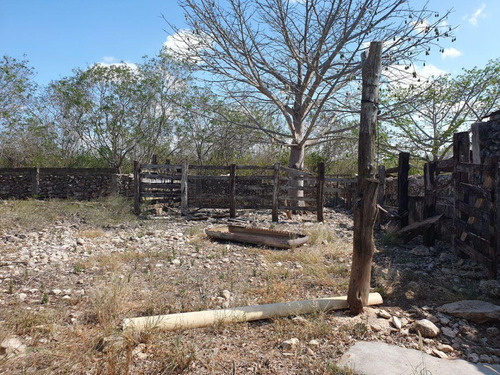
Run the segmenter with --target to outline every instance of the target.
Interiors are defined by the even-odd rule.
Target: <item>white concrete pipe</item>
[[[281,303],[258,305],[239,307],[217,310],[211,310],[163,315],[125,319],[123,321],[123,329],[129,329],[142,330],[155,328],[158,329],[169,330],[204,327],[223,323],[244,322],[295,315],[309,314],[315,312],[324,312],[334,310],[348,309],[347,296],[324,298],[309,300]],[[384,303],[380,293],[369,293],[368,305],[375,305]]]

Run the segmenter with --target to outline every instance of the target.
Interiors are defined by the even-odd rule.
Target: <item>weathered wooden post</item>
[[[408,184],[409,166],[410,154],[402,151],[399,155],[398,166],[398,213],[400,217],[400,229],[408,225],[409,211],[409,201],[408,190],[409,182]]]
[[[318,222],[323,222],[324,220],[323,214],[324,204],[324,194],[325,172],[325,166],[323,162],[319,162],[318,165],[317,189],[317,218]]]
[[[152,164],[156,165],[157,163],[158,165],[158,157],[155,153],[153,156],[152,154]]]
[[[230,217],[235,219],[236,215],[236,167],[235,163],[230,165],[229,187],[229,199]]]
[[[140,203],[141,199],[140,194],[140,162],[136,161],[134,161],[134,211],[136,215],[140,215]]]
[[[379,205],[383,206],[385,201],[385,194],[386,174],[386,170],[385,166],[381,165],[378,168],[378,176],[379,186],[377,202]]]
[[[347,299],[351,313],[356,314],[361,313],[368,302],[374,246],[373,232],[377,209],[376,203],[378,187],[378,182],[375,178],[375,146],[381,66],[382,42],[371,42],[368,55],[362,56],[363,61],[362,74],[362,92],[360,125],[358,149],[358,185],[354,207],[353,259]]]
[[[182,167],[181,176],[181,213],[182,217],[187,215],[189,210],[188,203],[188,175],[189,167],[188,163],[184,163]]]
[[[436,215],[436,172],[437,162],[429,162],[424,165],[424,219],[432,217]],[[436,225],[434,223],[429,229],[424,232],[423,237],[423,244],[426,246],[435,246],[436,229]]]
[[[31,174],[32,180],[32,195],[33,197],[37,197],[39,194],[39,177],[40,173],[39,171],[39,167],[37,166],[38,167],[34,167]]]
[[[272,221],[274,222],[278,222],[279,202],[279,182],[280,164],[278,163],[274,165],[273,176],[273,185],[272,206]]]
[[[500,254],[500,163],[494,163],[494,168],[491,172],[494,177],[495,184],[494,205],[494,210],[490,216],[490,240],[489,257],[491,261],[489,268],[489,279],[496,279],[498,271],[497,267],[498,263],[498,258]]]

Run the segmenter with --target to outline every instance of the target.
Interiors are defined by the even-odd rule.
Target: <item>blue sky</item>
[[[41,84],[70,75],[73,68],[79,67],[83,68],[96,62],[139,62],[144,55],[153,55],[159,51],[169,34],[169,27],[161,17],[162,13],[169,22],[182,27],[184,23],[183,12],[175,0],[0,0],[0,54],[21,58],[25,55],[37,72],[36,80]],[[500,0],[430,0],[428,8],[442,12],[453,7],[454,11],[449,18],[449,24],[460,26],[456,32],[457,41],[442,46],[448,48],[446,57],[434,51],[426,60],[428,69],[457,73],[463,68],[483,67],[489,59],[500,57],[500,37],[498,29],[498,14],[500,14]],[[409,0],[415,7],[425,2],[420,0]]]

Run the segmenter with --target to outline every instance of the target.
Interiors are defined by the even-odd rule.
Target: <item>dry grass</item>
[[[96,252],[85,258],[73,257],[67,274],[60,274],[71,287],[85,289],[84,295],[66,300],[50,295],[46,305],[38,304],[27,310],[12,302],[8,311],[0,314],[0,321],[8,316],[7,333],[21,336],[30,349],[30,356],[0,365],[0,374],[32,373],[41,374],[139,374],[221,373],[233,366],[239,366],[237,373],[249,373],[250,366],[257,373],[353,374],[335,367],[331,359],[339,356],[339,342],[350,341],[348,330],[337,329],[334,315],[320,312],[307,316],[307,324],[298,324],[287,317],[267,322],[235,325],[230,327],[219,325],[201,330],[185,332],[159,332],[152,330],[138,333],[122,332],[120,327],[122,318],[239,306],[249,304],[280,302],[346,294],[351,243],[339,241],[326,225],[305,228],[311,239],[310,245],[286,251],[280,251],[207,241],[202,225],[184,227],[184,237],[189,238],[188,251],[173,245],[146,250],[137,247],[136,242],[129,241],[116,252]],[[140,222],[130,214],[130,202],[114,198],[95,202],[37,201],[10,201],[0,207],[0,232],[8,230],[6,217],[12,218],[23,231],[53,229],[55,225],[76,225],[75,235],[85,239],[85,246],[108,241],[114,232],[132,230],[137,237],[150,236],[170,223],[150,221]],[[305,345],[297,358],[283,359],[278,344],[289,337],[298,337],[304,345],[311,339],[320,340],[325,347],[312,358],[305,351]],[[30,275],[30,279],[39,286],[45,283],[44,290],[51,291],[51,280],[45,276]],[[286,361],[284,367],[277,364],[275,372],[265,370],[271,361]],[[20,280],[17,276],[13,295],[8,295],[9,301],[14,301]],[[221,292],[226,289],[231,292],[231,300],[221,299]],[[173,267],[171,260],[181,258],[181,264]],[[250,351],[247,346],[257,340],[257,345]],[[240,358],[239,365],[232,363],[234,357]],[[124,224],[126,228],[118,228],[117,224]],[[227,342],[220,338],[228,335]]]

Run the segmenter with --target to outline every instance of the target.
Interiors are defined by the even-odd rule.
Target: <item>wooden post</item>
[[[317,218],[318,222],[323,222],[324,220],[323,214],[324,202],[324,194],[325,172],[325,166],[323,162],[319,162],[321,163],[318,163],[317,192]]]
[[[335,207],[338,207],[339,193],[339,182],[337,179],[336,184],[335,201]],[[339,177],[337,174],[337,178]]]
[[[39,171],[39,167],[37,166],[38,167],[34,167],[31,174],[32,174],[32,195],[33,197],[37,197],[39,194],[39,175],[40,175]]]
[[[134,161],[134,211],[136,215],[140,215],[140,203],[141,199],[140,192],[140,170],[141,166],[139,161]]]
[[[236,167],[235,163],[230,165],[229,187],[229,199],[230,217],[235,219],[236,215]]]
[[[385,194],[386,174],[386,170],[385,166],[381,165],[378,168],[378,178],[379,184],[378,197],[377,201],[379,205],[383,206],[385,201]]]
[[[398,169],[398,213],[400,217],[400,229],[408,225],[409,209],[408,183],[409,165],[410,153],[402,152],[399,154]]]
[[[429,162],[424,165],[424,219],[432,217],[436,215],[436,172],[437,162]],[[434,223],[429,229],[424,232],[423,237],[423,244],[426,246],[435,246],[436,229],[436,225]]]
[[[188,202],[188,175],[189,167],[188,163],[184,163],[182,167],[181,178],[181,213],[182,217],[187,215],[189,211]]]
[[[490,279],[496,279],[498,271],[497,267],[498,263],[498,258],[500,254],[500,163],[495,163],[492,173],[495,178],[494,210],[490,216],[491,220],[490,225],[490,242],[489,257],[491,261],[489,268],[489,275]]]
[[[280,164],[278,163],[274,165],[273,178],[273,186],[272,207],[272,221],[274,222],[278,222],[279,198],[278,200],[279,190],[279,182]]]
[[[381,66],[382,42],[371,42],[367,58],[363,59],[361,112],[358,151],[358,185],[354,207],[353,258],[347,300],[351,314],[360,314],[368,302],[374,246],[373,232],[377,209],[376,199],[377,201],[378,182],[375,178],[375,147]]]
[[[156,154],[152,155],[152,164],[156,164],[154,165],[158,164],[158,158]]]

